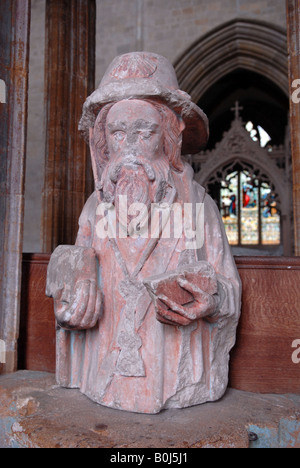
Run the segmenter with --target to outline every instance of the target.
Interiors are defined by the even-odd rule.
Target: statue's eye
[[[147,140],[151,138],[152,134],[152,132],[150,131],[143,131],[145,132],[141,132],[140,135],[143,140]]]
[[[122,131],[118,131],[120,130],[113,132],[113,137],[117,140],[119,141],[124,139],[125,133]]]

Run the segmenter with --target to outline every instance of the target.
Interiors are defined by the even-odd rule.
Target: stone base
[[[300,448],[300,395],[274,395],[258,394],[229,389],[220,401],[180,410],[166,410],[157,415],[148,415],[125,412],[103,407],[89,400],[77,390],[60,388],[55,384],[55,376],[49,373],[26,371],[19,371],[15,373],[0,376],[0,448],[108,448],[112,449],[149,448],[187,449],[192,448],[246,448],[250,447],[281,448],[287,447]]]

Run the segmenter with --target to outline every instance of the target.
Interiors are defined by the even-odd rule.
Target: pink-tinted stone
[[[193,181],[193,170],[181,157],[182,138],[197,127],[203,129],[195,137],[192,144],[195,150],[205,139],[207,120],[202,111],[192,103],[187,95],[179,90],[173,68],[164,58],[149,53],[134,53],[118,57],[109,68],[99,88],[86,102],[80,128],[89,134],[96,190],[88,200],[80,217],[76,246],[61,246],[53,253],[48,272],[48,294],[54,296],[56,317],[59,325],[57,333],[57,382],[63,386],[77,388],[98,403],[118,409],[146,413],[156,413],[165,408],[181,408],[219,399],[227,388],[229,353],[233,345],[240,311],[240,281],[217,207],[201,186]]]

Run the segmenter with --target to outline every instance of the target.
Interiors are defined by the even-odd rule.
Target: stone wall
[[[285,1],[281,0],[194,0],[119,0],[115,1],[109,0],[97,0],[97,54],[96,83],[100,80],[107,66],[116,55],[140,49],[162,54],[168,58],[173,63],[195,41],[212,29],[235,18],[250,18],[268,22],[286,28],[286,22]]]

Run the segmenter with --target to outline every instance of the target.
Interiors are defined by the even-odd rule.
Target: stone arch
[[[176,60],[174,64],[180,88],[190,94],[192,100],[200,105],[209,116],[211,129],[215,129],[221,114],[223,123],[229,112],[224,106],[231,107],[226,96],[222,102],[214,102],[214,97],[210,97],[210,91],[216,86],[235,73],[253,74],[262,78],[264,84],[270,93],[272,105],[276,100],[277,110],[281,118],[280,122],[284,125],[283,136],[286,130],[285,126],[288,113],[289,86],[288,77],[288,61],[286,31],[282,28],[260,20],[236,18],[217,27],[197,40]],[[266,174],[276,189],[280,201],[281,215],[283,223],[283,240],[285,255],[289,254],[289,239],[291,235],[291,186],[284,173],[262,152],[255,150],[237,152],[231,150],[222,152],[222,144],[212,131],[213,137],[205,158],[201,158],[201,171],[195,174],[195,178],[202,186],[208,180],[208,176],[234,160],[254,165],[260,172]],[[193,155],[192,162],[196,163],[198,155]],[[228,128],[221,126],[220,131]],[[275,145],[283,144],[280,140]],[[270,89],[266,86],[270,82]],[[248,142],[246,146],[252,145]]]
[[[195,174],[195,180],[205,187],[212,176],[225,167],[232,166],[236,163],[245,164],[246,166],[253,167],[253,172],[258,172],[266,176],[275,189],[278,195],[280,204],[280,210],[283,216],[288,215],[290,209],[289,200],[287,196],[287,184],[282,171],[265,156],[253,159],[253,154],[248,154],[245,153],[241,154],[233,154],[223,158],[215,158],[209,161],[209,164],[205,165],[202,170]]]
[[[220,172],[227,175],[230,173],[230,168],[232,168],[238,163],[243,169],[247,169],[251,173],[257,175],[258,178],[263,181],[267,181],[276,195],[277,206],[279,210],[281,219],[281,241],[284,255],[288,256],[292,255],[291,236],[291,203],[287,182],[284,177],[283,172],[279,169],[271,161],[266,158],[262,160],[256,159],[254,161],[251,155],[249,157],[245,154],[241,155],[236,154],[219,161],[215,160],[211,165],[195,175],[195,180],[199,182],[202,186],[206,187],[212,177]]]
[[[261,21],[245,19],[235,19],[216,28],[196,41],[177,59],[174,65],[177,75],[180,88],[190,94],[194,102],[198,102],[203,94],[218,80],[228,74],[238,69],[243,69],[257,73],[272,81],[288,96],[288,69],[287,54],[286,33],[283,28]]]
[[[196,171],[194,176],[196,181],[206,188],[211,178],[220,172],[224,174],[224,171],[229,170],[237,163],[243,166],[248,167],[253,174],[257,174],[259,178],[269,182],[277,196],[277,201],[281,216],[282,240],[284,255],[291,255],[291,214],[290,181],[288,175],[284,169],[279,168],[266,149],[260,147],[258,143],[253,141],[244,127],[241,118],[237,117],[232,123],[229,131],[224,133],[222,141],[218,143],[214,150],[203,152],[193,156],[193,164],[197,167],[197,160],[201,161],[200,166]],[[274,148],[273,153],[280,149]]]

